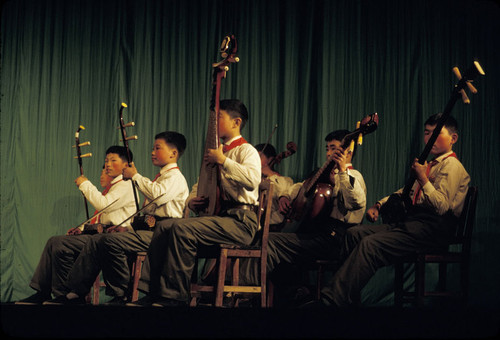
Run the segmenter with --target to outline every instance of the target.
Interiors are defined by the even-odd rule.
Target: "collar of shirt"
[[[112,180],[111,183],[112,185],[122,180],[123,179],[123,175],[121,174],[119,175]]]
[[[444,159],[448,157],[453,155],[454,153],[454,151],[452,150],[432,160],[438,163],[442,162]],[[455,156],[456,158],[456,155]]]
[[[161,168],[160,173],[161,174],[163,174],[175,168],[179,168],[178,167],[177,163],[170,163]]]

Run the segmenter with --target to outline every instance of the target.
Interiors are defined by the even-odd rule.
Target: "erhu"
[[[72,146],[77,149],[76,150],[77,156],[73,157],[78,160],[80,175],[83,176],[83,171],[82,158],[92,157],[92,153],[88,153],[82,154],[81,151],[81,147],[90,145],[90,141],[84,142],[85,143],[80,143],[79,136],[80,131],[85,129],[84,125],[80,125],[75,133],[75,144]],[[87,201],[85,197],[82,192],[85,208],[87,220],[88,219],[90,218],[89,213]]]

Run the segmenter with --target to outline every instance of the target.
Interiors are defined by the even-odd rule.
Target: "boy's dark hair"
[[[336,130],[332,132],[331,132],[325,137],[325,141],[328,142],[335,140],[342,141],[342,140],[346,135],[350,133],[350,131],[348,130]]]
[[[262,143],[255,146],[255,147],[257,151],[260,151],[268,158],[276,157],[277,153],[276,150],[273,145],[269,144],[266,145],[265,143]]]
[[[115,145],[110,147],[106,150],[106,155],[110,153],[114,153],[119,155],[119,156],[124,162],[128,162],[127,151],[125,147],[123,146],[119,146]],[[130,152],[130,162],[134,161],[133,160],[133,154],[131,150]]]
[[[456,119],[451,116],[449,116],[446,120],[444,124],[444,125],[450,133],[458,133],[458,124],[456,120]],[[426,125],[435,126],[441,118],[442,117],[442,113],[438,113],[431,116],[425,121],[424,125]]]
[[[184,152],[186,148],[186,144],[187,144],[185,136],[177,132],[173,131],[163,131],[165,132],[158,133],[155,137],[155,139],[161,139],[165,141],[165,143],[172,145],[178,150],[178,158],[180,158]]]
[[[240,132],[244,127],[248,119],[248,111],[246,107],[240,100],[234,99],[226,99],[220,101],[220,106],[218,107],[222,110],[228,111],[227,112],[231,118],[241,118],[242,121],[240,127]]]

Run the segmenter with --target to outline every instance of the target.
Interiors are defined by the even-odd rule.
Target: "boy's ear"
[[[173,157],[178,157],[178,153],[179,154],[177,149],[173,149],[172,152]]]
[[[451,141],[452,145],[456,143],[458,139],[458,134],[456,133],[452,133],[451,136]]]
[[[235,118],[233,120],[233,126],[236,127],[241,127],[242,119],[239,117]]]

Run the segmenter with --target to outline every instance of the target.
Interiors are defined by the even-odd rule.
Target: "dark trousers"
[[[251,243],[257,230],[257,218],[255,212],[241,209],[230,209],[225,216],[211,216],[182,219],[174,219],[162,221],[157,223],[148,252],[148,259],[143,271],[139,285],[139,289],[151,296],[159,296],[186,302],[189,298],[189,290],[191,277],[195,262],[198,248],[220,244],[231,244],[246,245]]]
[[[106,294],[112,296],[125,296],[128,292],[128,288],[130,280],[130,274],[129,259],[139,251],[146,251],[152,238],[153,231],[140,230],[135,232],[123,232],[104,234],[99,234],[86,244],[82,250],[80,255],[70,272],[66,284],[69,290],[83,296],[89,292],[95,279],[101,270],[106,284]]]
[[[346,260],[335,274],[331,282],[321,290],[322,295],[338,306],[352,305],[360,303],[360,292],[379,268],[393,264],[401,257],[411,254],[418,250],[433,247],[445,247],[452,232],[455,219],[442,216],[438,216],[427,214],[419,214],[408,218],[406,222],[395,225],[386,224],[378,225],[361,225],[349,228],[345,237],[345,248],[347,255]]]
[[[68,276],[75,263],[80,256],[83,248],[94,236],[90,235],[62,235],[51,237],[47,242],[40,258],[38,265],[32,278],[30,284],[32,288],[43,293],[48,294],[52,293],[55,297],[68,293],[65,283]]]

